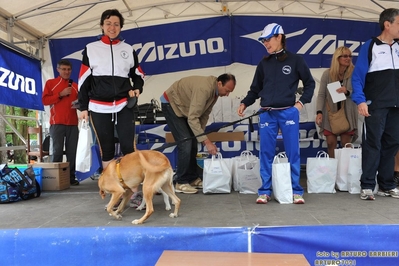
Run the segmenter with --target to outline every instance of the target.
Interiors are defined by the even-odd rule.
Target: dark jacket
[[[381,42],[378,38],[373,38],[364,43],[360,50],[352,77],[352,84],[353,90],[352,99],[357,105],[364,102],[369,101],[369,110],[380,108],[395,107],[399,107],[399,46],[398,41],[391,45]]]
[[[296,101],[296,92],[298,88],[299,80],[302,80],[303,86],[303,93],[299,100],[303,104],[311,102],[315,87],[315,83],[308,67],[302,56],[300,56],[287,51],[283,51],[279,54],[274,54],[262,59],[258,65],[249,91],[247,95],[242,101],[246,106],[253,104],[257,98],[261,97],[260,105],[263,107],[282,107],[293,106]],[[286,58],[282,61],[280,61],[276,58],[284,55],[281,53],[286,53]]]

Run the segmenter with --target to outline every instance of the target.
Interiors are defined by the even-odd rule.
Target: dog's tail
[[[136,140],[136,138],[134,138],[133,141],[134,151],[137,151]]]
[[[145,157],[142,152],[138,151],[139,153],[140,160],[143,167],[144,168],[148,171],[153,172],[161,172],[165,170],[171,168],[170,163],[167,157],[161,153],[162,155],[162,157],[158,157],[158,158],[162,158],[163,161],[157,160],[157,164],[153,164],[149,163],[147,159]]]

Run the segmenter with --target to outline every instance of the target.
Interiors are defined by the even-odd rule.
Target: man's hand
[[[364,101],[362,104],[361,102],[358,106],[358,113],[363,116],[367,117],[371,116],[370,115],[368,111],[368,106]]]
[[[207,140],[203,141],[203,143],[206,147],[207,151],[212,155],[216,155],[218,151],[216,145],[212,143],[208,138]]]
[[[60,98],[61,97],[64,97],[70,95],[72,90],[72,87],[68,87],[66,88],[59,93]]]

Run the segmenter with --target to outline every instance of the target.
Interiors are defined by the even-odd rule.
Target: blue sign
[[[40,110],[44,110],[42,101],[41,65],[39,60],[29,58],[1,44],[0,45],[0,88],[1,92],[0,103],[1,104],[29,109]]]
[[[379,35],[380,31],[378,23],[346,20],[312,18],[256,16],[223,16],[219,17],[195,20],[146,27],[127,30],[122,30],[121,34],[129,45],[130,43],[138,54],[142,69],[148,75],[152,75],[196,69],[229,65],[233,63],[240,63],[252,65],[257,65],[263,56],[267,54],[266,50],[258,38],[265,25],[273,22],[281,24],[287,38],[287,49],[295,53],[303,55],[310,68],[330,67],[330,61],[333,53],[337,47],[344,45],[348,47],[353,51],[354,61],[362,44],[371,37]],[[95,41],[97,37],[84,37],[86,38],[63,39],[50,39],[50,47],[53,63],[63,58],[71,59],[75,65],[73,69],[73,76],[77,81],[83,50],[86,44]]]

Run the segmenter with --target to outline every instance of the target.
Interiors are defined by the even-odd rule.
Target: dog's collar
[[[120,172],[120,162],[122,158],[118,158],[116,161],[116,170],[119,181],[124,189],[128,189],[129,188],[125,183]]]

